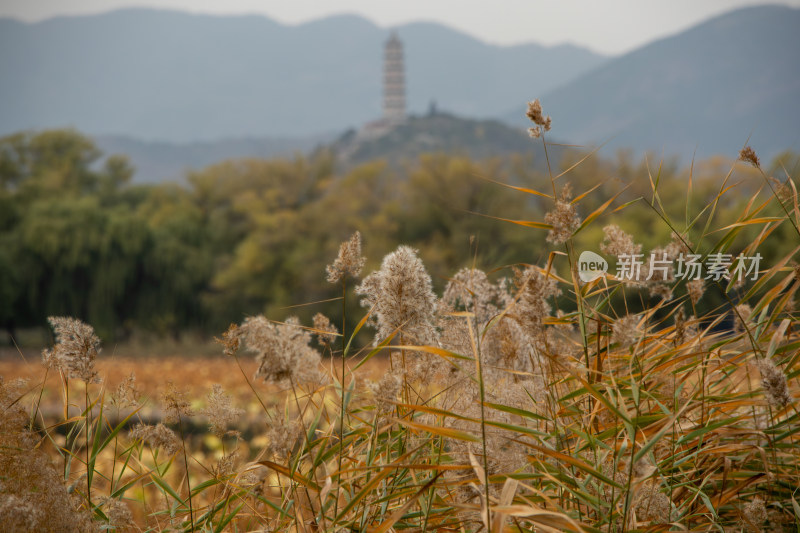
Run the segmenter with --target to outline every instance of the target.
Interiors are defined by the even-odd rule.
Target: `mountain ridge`
[[[0,108],[0,134],[26,129],[70,126],[93,135],[123,135],[146,140],[189,142],[241,136],[299,137],[358,126],[381,115],[381,74],[383,45],[390,32],[359,16],[342,15],[293,26],[284,25],[261,15],[219,16],[130,7],[98,15],[61,17],[30,23],[0,18],[0,72],[7,74],[0,82],[0,97],[16,105]],[[411,23],[394,28],[405,42],[409,112],[422,113],[433,99],[443,108],[460,115],[498,116],[509,101],[524,100],[529,94],[556,86],[607,58],[570,45],[554,47],[501,46],[484,43],[461,32],[433,23]],[[541,68],[548,68],[549,76],[539,76]]]
[[[767,159],[786,149],[800,147],[800,112],[795,102],[800,98],[800,72],[792,52],[800,49],[800,9],[781,6],[756,6],[732,11],[613,59],[557,89],[543,94],[541,99],[547,113],[553,116],[553,130],[562,138],[585,145],[608,143],[604,150],[625,147],[640,152],[654,150],[666,156],[677,155],[685,161],[694,154],[703,157],[718,153],[733,155],[748,142]],[[509,110],[504,116],[506,122],[521,127],[525,125],[524,116]]]

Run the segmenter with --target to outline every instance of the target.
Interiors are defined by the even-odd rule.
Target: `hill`
[[[630,147],[638,151],[652,150],[665,155],[678,155],[686,161],[695,151],[700,157],[718,153],[734,155],[748,140],[764,160],[787,148],[800,149],[800,71],[797,53],[800,47],[800,10],[775,5],[737,10],[708,21],[684,32],[656,42],[608,62],[542,97],[545,112],[553,116],[553,134],[576,143],[591,144],[609,141],[609,148]],[[523,125],[525,120],[517,108],[503,116],[510,124]]]
[[[532,156],[534,165],[540,170],[546,170],[546,162],[541,141],[532,140],[524,130],[510,127],[498,120],[477,120],[461,118],[450,114],[436,112],[421,116],[411,116],[404,122],[391,127],[378,123],[372,124],[361,130],[350,130],[322,149],[334,151],[339,162],[346,168],[377,159],[386,160],[391,166],[399,166],[408,162],[414,162],[421,154],[436,152],[467,155],[473,159],[481,159],[518,154]],[[552,161],[558,161],[562,153],[562,148],[553,144],[548,153]]]
[[[382,46],[389,32],[362,18],[349,15],[336,16],[296,26],[283,25],[262,16],[213,16],[147,9],[126,9],[99,15],[60,17],[29,24],[6,18],[0,20],[0,99],[7,104],[0,108],[0,135],[20,130],[71,126],[92,135],[119,135],[141,139],[179,142],[248,137],[302,137],[358,126],[381,115]],[[604,57],[573,46],[544,47],[535,45],[495,47],[438,24],[416,23],[395,28],[406,45],[409,108],[412,112],[423,113],[433,99],[444,109],[463,115],[498,116],[513,100],[520,103],[568,81],[606,61]]]

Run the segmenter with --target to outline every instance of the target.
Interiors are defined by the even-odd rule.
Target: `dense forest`
[[[546,230],[508,222],[540,219],[554,204],[550,179],[525,157],[482,160],[444,154],[427,154],[396,168],[377,160],[342,173],[329,153],[286,160],[230,160],[187,174],[184,182],[143,185],[131,183],[132,168],[124,156],[101,154],[90,138],[70,129],[33,133],[20,133],[0,139],[0,325],[7,333],[46,326],[46,316],[70,315],[92,323],[104,339],[124,339],[138,332],[177,336],[186,331],[222,331],[228,324],[260,312],[281,320],[290,312],[302,318],[322,309],[333,318],[342,316],[336,298],[342,289],[326,284],[323,273],[341,242],[356,230],[362,232],[369,269],[378,265],[379,259],[402,242],[418,249],[439,288],[461,267],[494,268],[493,276],[511,275],[498,266],[547,261]],[[649,250],[669,242],[670,231],[651,206],[662,206],[676,228],[700,240],[704,209],[723,187],[735,186],[740,193],[714,208],[717,218],[742,212],[757,190],[770,188],[798,173],[798,155],[786,152],[766,168],[770,183],[752,169],[720,157],[681,168],[673,162],[647,158],[637,160],[624,151],[611,158],[569,150],[560,161],[551,161],[554,177],[567,168],[575,197],[580,199],[584,219],[609,197],[626,212],[607,210],[600,221],[619,224]],[[574,236],[583,249],[596,251],[603,237],[600,223]],[[783,255],[794,242],[787,232],[786,250],[770,250],[764,261]],[[752,237],[745,226],[739,236],[743,246]],[[785,223],[776,232],[791,231]],[[324,302],[307,308],[301,304]]]

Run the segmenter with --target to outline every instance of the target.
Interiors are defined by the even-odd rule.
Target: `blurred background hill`
[[[529,155],[539,171],[547,171],[545,154],[541,143],[534,143],[525,130],[511,127],[497,120],[471,120],[432,110],[427,115],[409,118],[389,131],[378,135],[371,135],[367,132],[351,129],[333,141],[322,146],[318,152],[329,151],[336,155],[338,164],[344,169],[377,160],[384,161],[395,168],[404,165],[412,165],[425,153],[444,153],[469,157],[476,160],[517,155]],[[551,149],[551,155],[557,162],[563,152],[560,146],[554,145]]]

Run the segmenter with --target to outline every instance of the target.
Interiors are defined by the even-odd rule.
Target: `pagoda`
[[[390,123],[402,122],[406,116],[405,81],[403,46],[395,31],[386,42],[384,52],[384,72],[383,83],[384,87],[383,98],[383,119]]]

